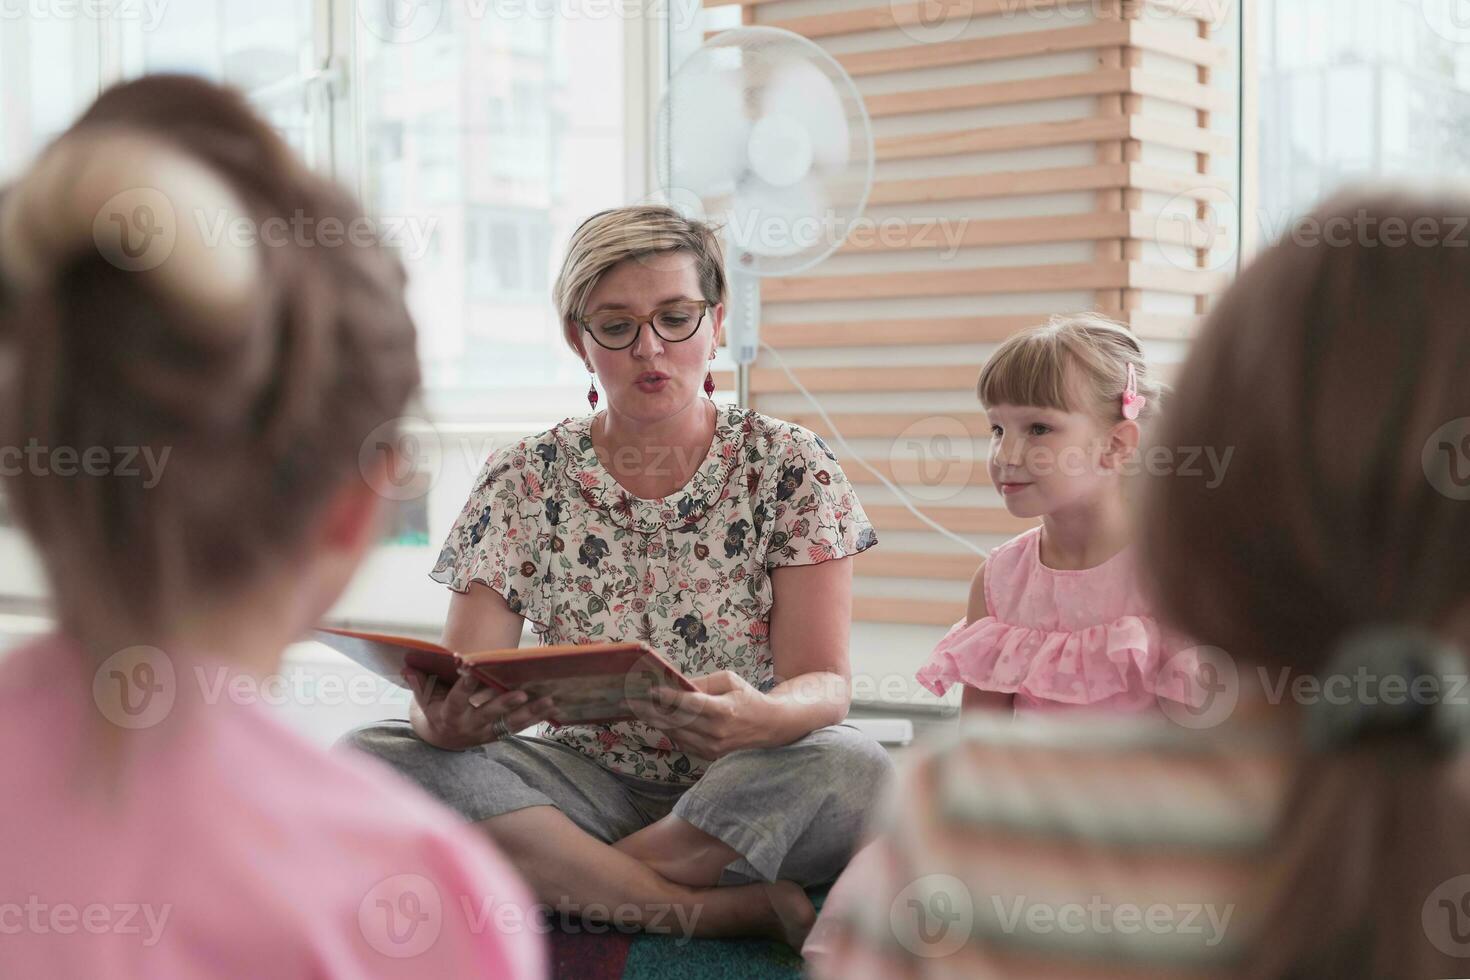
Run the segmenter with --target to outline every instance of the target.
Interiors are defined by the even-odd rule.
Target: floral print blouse
[[[812,564],[856,554],[876,544],[877,536],[836,459],[822,439],[806,428],[732,406],[721,406],[709,454],[685,488],[659,500],[634,497],[611,477],[594,451],[590,431],[594,415],[569,420],[492,453],[484,465],[430,575],[460,593],[479,581],[504,596],[511,609],[530,621],[542,644],[645,641],[690,677],[730,669],[763,692],[776,686],[768,631],[773,600],[770,570],[779,566]],[[677,751],[662,732],[635,720],[615,724],[545,725],[543,735],[579,750],[610,769],[637,777],[688,785],[699,778],[709,761]]]

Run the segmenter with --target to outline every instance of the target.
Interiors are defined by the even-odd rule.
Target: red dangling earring
[[[589,389],[587,395],[588,402],[592,410],[596,410],[599,399],[599,396],[596,390],[592,375],[589,375]]]
[[[712,400],[715,389],[715,382],[713,381],[712,372],[707,372],[707,376],[704,383],[704,391]]]

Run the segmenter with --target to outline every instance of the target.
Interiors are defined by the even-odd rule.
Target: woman
[[[349,741],[394,763],[483,829],[513,856],[542,898],[596,919],[621,906],[651,929],[674,908],[694,911],[689,927],[700,935],[769,934],[799,944],[814,916],[802,886],[832,881],[853,851],[867,806],[891,770],[885,751],[843,721],[848,707],[851,557],[876,543],[876,536],[832,453],[814,433],[750,411],[715,406],[709,367],[721,338],[725,284],[720,246],[713,230],[663,207],[632,207],[600,212],[576,231],[554,290],[566,341],[607,393],[608,407],[499,450],[488,459],[432,573],[455,591],[442,642],[454,650],[513,647],[527,618],[545,643],[646,641],[692,677],[698,687],[639,722],[548,728],[543,737],[509,737],[547,715],[547,705],[482,690],[466,678],[447,692],[421,689],[408,723],[387,723],[354,732]]]
[[[362,215],[348,195],[312,174],[239,94],[198,79],[155,76],[110,89],[0,199],[0,446],[39,448],[44,455],[6,469],[6,491],[46,570],[58,631],[5,654],[0,664],[0,735],[8,749],[0,780],[0,973],[10,976],[377,978],[395,976],[544,976],[546,956],[535,934],[488,929],[462,911],[492,899],[528,916],[531,897],[505,860],[449,814],[387,768],[325,753],[282,726],[260,701],[278,687],[281,655],[333,604],[376,535],[390,461],[359,466],[359,449],[400,415],[420,380],[400,267],[379,247],[313,247],[212,241],[205,229],[225,221],[252,228],[293,217],[350,224]]]

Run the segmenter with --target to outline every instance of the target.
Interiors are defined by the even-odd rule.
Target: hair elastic
[[[1135,366],[1130,362],[1127,366],[1127,378],[1124,392],[1122,396],[1122,415],[1126,420],[1136,420],[1148,401],[1146,398],[1137,393],[1137,384]]]
[[[1339,642],[1321,677],[1323,683],[1316,699],[1304,706],[1303,725],[1306,744],[1315,751],[1342,750],[1375,735],[1412,734],[1424,746],[1444,752],[1461,745],[1470,731],[1470,703],[1465,696],[1466,663],[1459,650],[1444,640],[1416,627],[1377,625],[1354,630]],[[1346,679],[1345,690],[1333,681],[1339,677]]]

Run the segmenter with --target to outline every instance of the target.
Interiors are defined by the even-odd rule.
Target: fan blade
[[[789,256],[820,249],[833,237],[837,216],[831,212],[821,181],[810,177],[792,186],[778,187],[751,176],[742,181],[729,212],[727,233],[733,246],[754,256],[758,268],[760,258]]]
[[[818,168],[839,169],[847,165],[851,152],[851,140],[847,118],[848,111],[828,75],[809,61],[784,59],[771,65],[767,84],[761,94],[760,117],[780,115],[794,119],[807,134],[811,143],[814,163]]]
[[[745,168],[750,126],[741,74],[733,69],[718,72],[677,75],[670,84],[661,113],[662,142],[667,158],[670,189],[678,189],[703,198],[732,193]]]
[[[721,32],[685,59],[672,78],[661,110],[656,156],[661,187],[668,197],[703,206],[679,206],[690,214],[703,213],[726,227],[725,238],[735,268],[750,275],[787,275],[813,267],[837,249],[864,208],[873,174],[871,124],[856,86],[831,55],[807,37],[774,27],[747,26]]]

